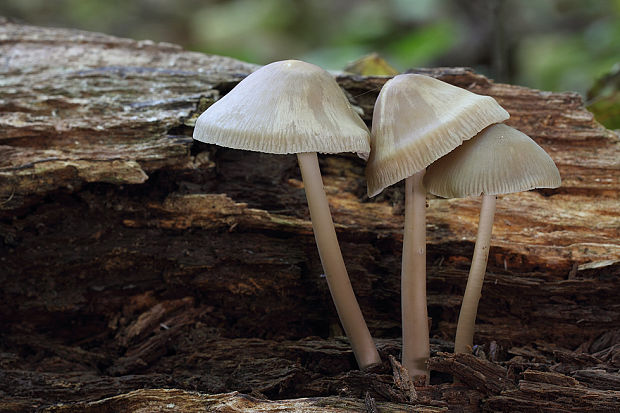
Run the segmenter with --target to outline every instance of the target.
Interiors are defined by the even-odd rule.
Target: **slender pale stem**
[[[478,305],[480,299],[488,258],[491,237],[496,204],[496,197],[493,195],[483,195],[480,214],[478,232],[468,279],[459,316],[456,333],[455,342],[455,353],[471,353],[473,345],[473,341],[474,329]]]
[[[426,190],[423,185],[425,169],[406,179],[405,206],[405,219],[403,241],[401,285],[402,333],[403,338],[402,351],[402,363],[408,370],[412,377],[426,375],[428,381],[429,376],[426,365],[430,352],[426,289],[426,226],[425,222]]]
[[[374,342],[368,329],[353,291],[341,253],[323,184],[316,153],[301,153],[297,155],[300,167],[315,237],[320,257],[334,304],[345,332],[349,339],[358,364],[362,369],[381,362]]]

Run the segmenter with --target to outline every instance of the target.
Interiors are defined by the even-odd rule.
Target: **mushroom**
[[[476,315],[488,259],[493,222],[496,205],[496,195],[524,191],[536,188],[558,188],[561,183],[559,171],[550,156],[527,135],[511,127],[501,124],[490,126],[476,136],[430,166],[424,179],[424,183],[430,193],[447,198],[474,196],[482,195],[482,199],[478,230],[469,274],[458,321],[455,342],[455,353],[471,352]]]
[[[403,241],[401,288],[402,334],[402,362],[412,376],[427,375],[426,362],[430,353],[426,293],[426,276],[425,219],[426,191],[422,183],[426,167],[489,125],[506,120],[510,116],[492,97],[479,95],[430,77],[416,74],[402,74],[386,82],[377,99],[374,110],[371,137],[371,151],[366,170],[369,197],[375,196],[388,186],[405,179],[405,217]]]
[[[367,127],[351,106],[337,83],[330,74],[318,66],[295,60],[288,60],[268,64],[249,75],[227,94],[207,109],[197,120],[193,138],[199,141],[239,149],[279,154],[297,154],[303,180],[314,233],[320,257],[332,297],[345,332],[349,339],[358,364],[362,369],[381,362],[379,356],[356,299],[346,270],[336,235],[318,164],[317,152],[326,153],[355,152],[366,158],[369,151],[369,133]]]

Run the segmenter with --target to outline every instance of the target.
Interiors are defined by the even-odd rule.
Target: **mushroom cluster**
[[[402,354],[402,363],[414,377],[424,375],[428,378],[426,366],[430,353],[426,292],[426,225],[425,221],[426,193],[423,183],[423,178],[427,167],[488,126],[508,119],[509,115],[492,97],[478,95],[430,77],[416,74],[402,74],[386,82],[379,94],[374,110],[371,138],[371,151],[366,170],[369,197],[374,196],[388,186],[405,179],[405,214],[401,274]]]
[[[312,64],[294,60],[287,60],[266,65],[249,75],[227,94],[212,105],[198,118],[194,132],[194,139],[231,148],[279,154],[296,154],[301,172],[317,247],[334,304],[359,366],[363,369],[381,362],[376,347],[365,322],[351,285],[338,243],[318,164],[317,153],[354,152],[367,161],[366,174],[369,197],[375,196],[390,185],[405,179],[405,217],[401,273],[402,361],[412,376],[429,376],[426,365],[430,352],[426,294],[426,191],[441,197],[483,196],[478,235],[457,328],[455,352],[465,352],[471,350],[476,313],[487,263],[496,195],[538,188],[554,188],[560,185],[559,172],[550,157],[531,139],[519,131],[502,124],[510,116],[492,97],[479,95],[427,76],[411,74],[399,75],[385,83],[375,103],[371,133],[349,103],[339,86],[328,72]]]

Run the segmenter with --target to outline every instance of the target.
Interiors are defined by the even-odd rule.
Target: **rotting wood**
[[[212,395],[206,395],[178,390],[150,389],[144,389],[100,401],[50,408],[44,411],[57,413],[117,411],[145,412],[162,411],[167,410],[189,412],[221,412],[225,413],[244,412],[250,413],[257,412],[295,412],[338,413],[348,411],[366,411],[366,406],[364,400],[349,399],[334,397],[288,400],[274,401],[257,399],[248,395],[235,392],[231,393]],[[377,407],[381,413],[404,413],[414,411],[422,413],[444,413],[445,409],[422,406],[400,405],[394,403],[378,402]]]
[[[440,353],[429,360],[429,366],[431,370],[449,373],[457,380],[462,383],[467,383],[467,386],[474,388],[484,394],[496,394],[513,387],[514,377],[511,377],[507,369],[497,364],[484,360],[478,358],[470,354],[462,353],[451,355]]]
[[[302,186],[294,157],[241,152],[191,142],[192,125],[199,113],[256,67],[233,59],[184,51],[178,46],[70,30],[19,25],[0,19],[0,283],[0,400],[5,411],[21,411],[61,402],[88,403],[144,387],[170,387],[216,394],[235,390],[277,398],[346,396],[357,398],[351,409],[363,408],[366,392],[377,401],[411,401],[411,394],[395,384],[387,362],[376,372],[357,372],[347,343],[333,337],[340,333],[314,244]],[[416,400],[429,408],[463,411],[571,408],[620,410],[613,400],[618,390],[620,310],[616,295],[620,285],[620,164],[618,136],[597,124],[575,93],[551,93],[495,83],[465,68],[416,69],[475,92],[494,96],[512,114],[509,123],[535,138],[555,159],[563,178],[562,188],[509,195],[500,198],[475,339],[480,348],[495,343],[502,350],[492,363],[472,356],[450,360],[449,345],[434,346],[435,384],[415,388]],[[325,185],[353,285],[383,357],[398,356],[400,251],[402,244],[402,187],[392,187],[371,201],[365,195],[364,162],[350,155],[320,157]],[[451,341],[476,231],[479,200],[428,199],[428,296],[432,336]],[[376,94],[386,78],[338,74],[337,80],[369,122]],[[451,376],[461,364],[473,379],[452,386]],[[118,399],[139,401],[140,392]],[[498,380],[504,373],[515,380]]]
[[[524,380],[519,383],[518,389],[507,391],[500,395],[490,398],[485,402],[483,412],[527,411],[550,412],[556,411],[582,413],[586,412],[599,413],[610,413],[617,412],[620,407],[620,392],[616,391],[590,389],[582,386],[561,386],[553,384],[528,381]]]

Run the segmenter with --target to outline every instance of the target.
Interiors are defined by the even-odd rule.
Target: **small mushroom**
[[[403,339],[402,362],[412,376],[428,375],[426,365],[430,352],[426,294],[426,227],[425,222],[426,190],[423,185],[425,168],[489,125],[506,120],[510,116],[492,97],[479,95],[427,76],[412,74],[397,75],[383,86],[375,104],[371,136],[371,151],[366,170],[369,197],[375,196],[388,186],[405,179],[405,219],[403,240],[401,292],[402,330]]]
[[[497,195],[524,191],[536,188],[558,188],[561,183],[559,171],[550,156],[528,136],[521,132],[504,124],[491,125],[476,136],[430,166],[424,179],[424,183],[430,193],[447,198],[474,196],[482,195],[482,200],[478,231],[468,279],[458,321],[455,342],[455,353],[471,352],[476,315],[487,264]]]
[[[342,258],[322,180],[316,152],[327,153],[355,152],[365,157],[369,151],[369,130],[349,103],[343,92],[330,74],[318,66],[295,60],[288,60],[268,64],[249,75],[227,94],[207,109],[197,120],[193,138],[199,141],[239,149],[279,154],[297,154],[305,189],[317,246],[332,297],[345,332],[349,338],[357,361],[361,369],[380,362],[379,356],[356,299]]]

